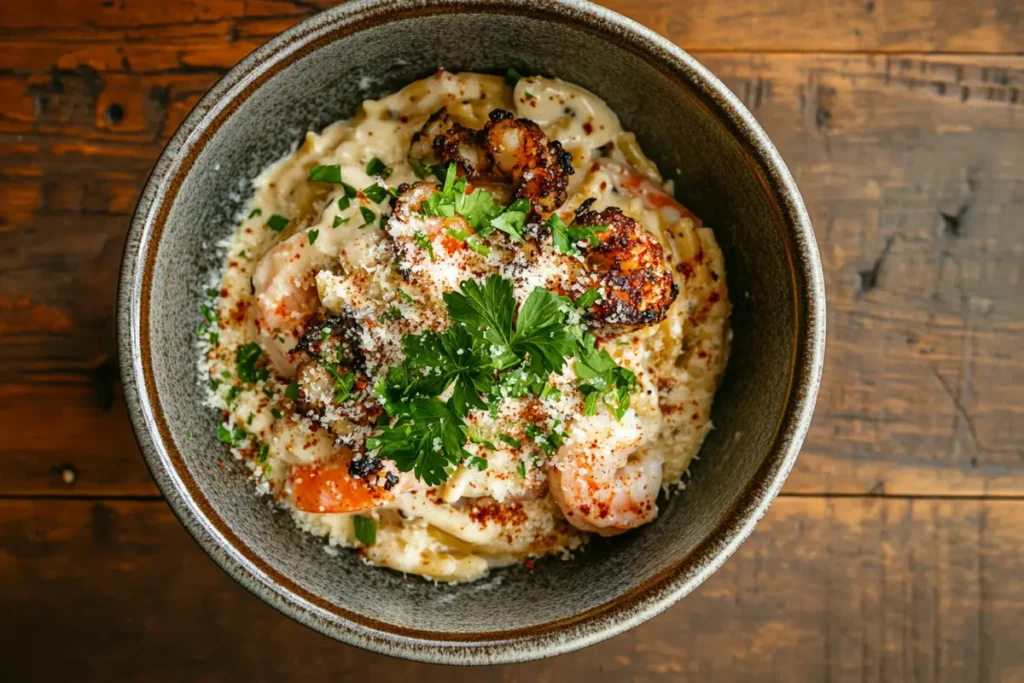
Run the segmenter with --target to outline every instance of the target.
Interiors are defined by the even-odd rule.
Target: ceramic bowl
[[[135,433],[154,478],[182,523],[223,569],[262,600],[315,630],[369,650],[423,661],[474,664],[534,659],[569,651],[615,635],[657,614],[698,586],[736,549],[765,511],[793,465],[811,417],[823,359],[825,329],[823,281],[814,236],[798,190],[775,149],[747,110],[713,75],[675,45],[628,19],[586,2],[545,0],[403,1],[351,2],[312,17],[270,41],[233,68],[197,105],[167,145],[145,186],[128,235],[120,281],[118,316],[122,379]],[[232,231],[234,217],[248,192],[247,179],[288,151],[304,133],[353,114],[363,99],[383,96],[439,68],[551,75],[582,85],[604,98],[676,187],[678,198],[713,227],[724,252],[734,307],[732,356],[714,406],[712,431],[694,465],[689,488],[663,502],[658,522],[617,538],[595,542],[575,561],[540,560],[532,572],[521,566],[496,571],[480,582],[446,586],[362,564],[352,552],[328,556],[320,541],[299,533],[289,517],[255,494],[239,470],[217,466],[224,453],[216,438],[216,415],[203,406],[193,342],[205,279],[219,263],[215,243]]]

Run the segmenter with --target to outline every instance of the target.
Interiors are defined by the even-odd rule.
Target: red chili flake
[[[584,134],[588,135],[592,134],[593,130],[593,126],[592,122],[588,120],[583,125]]]
[[[530,572],[534,571],[535,567],[534,562],[532,558],[527,558],[524,562],[524,567]]]

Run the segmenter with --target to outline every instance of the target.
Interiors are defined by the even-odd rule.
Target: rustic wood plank
[[[656,30],[687,49],[697,51],[823,51],[1019,53],[1024,33],[1024,9],[1017,3],[989,0],[967,3],[944,0],[833,0],[827,4],[808,0],[766,3],[762,0],[716,0],[697,4],[672,0],[605,0],[601,3]],[[239,0],[207,0],[203,2],[156,3],[139,0],[82,3],[71,0],[43,0],[32,3],[7,3],[0,15],[0,35],[6,42],[26,40],[50,55],[74,54],[114,69],[120,64],[138,71],[216,65],[228,67],[253,47],[319,9],[338,4],[332,0],[262,0],[256,3]],[[24,65],[24,51],[4,58]],[[224,46],[211,51],[213,41]]]
[[[202,554],[162,503],[122,501],[5,501],[0,504],[0,583],[15,590],[0,591],[0,632],[7,652],[6,667],[20,681],[49,680],[53,672],[74,672],[74,680],[356,680],[372,676],[374,680],[449,681],[667,681],[671,680],[889,682],[1024,681],[1024,654],[1018,645],[1024,622],[1024,585],[1017,578],[1024,533],[1024,502],[790,498],[777,501],[749,541],[699,590],[658,618],[605,644],[544,662],[482,669],[447,669],[390,659],[343,646],[291,622],[244,591]]]

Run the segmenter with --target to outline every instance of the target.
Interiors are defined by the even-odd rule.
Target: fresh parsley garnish
[[[509,67],[506,72],[506,81],[509,85],[514,87],[518,81],[525,77],[513,67]]]
[[[367,207],[360,207],[359,211],[364,221],[364,223],[359,227],[362,228],[372,224],[376,218],[376,214],[372,210]]]
[[[246,383],[253,383],[258,381],[267,380],[269,373],[265,367],[257,368],[257,363],[262,359],[262,352],[258,343],[253,342],[239,346],[236,351],[236,373],[239,379]]]
[[[218,425],[218,439],[223,443],[235,448],[239,447],[244,443],[248,436],[244,429],[237,424],[233,429],[229,429],[226,424],[222,423]]]
[[[578,378],[584,382],[578,388],[585,396],[585,414],[595,415],[598,398],[602,398],[606,404],[614,410],[617,419],[621,420],[629,407],[631,394],[635,386],[637,376],[633,372],[618,365],[606,350],[595,348],[595,338],[587,334],[579,346],[579,357],[574,366]]]
[[[319,231],[315,229],[310,229],[307,234],[309,243],[311,246],[315,244],[319,234]]]
[[[416,231],[413,236],[415,243],[422,249],[428,252],[430,260],[434,262],[435,258],[432,242],[423,231]]]
[[[299,387],[297,381],[293,380],[286,389],[284,393],[285,397],[292,400],[297,400]]]
[[[340,215],[336,215],[333,220],[332,228],[336,228],[340,226],[349,222],[350,218],[347,217],[343,218]]]
[[[342,183],[340,165],[318,165],[310,169],[308,177],[309,181],[333,183],[338,184]]]
[[[522,230],[530,209],[530,202],[526,199],[518,199],[507,207],[501,206],[495,199],[493,193],[479,188],[467,195],[466,191],[467,181],[466,177],[457,177],[457,165],[451,163],[447,169],[441,190],[433,194],[423,204],[423,214],[429,216],[452,217],[456,215],[462,216],[480,237],[484,237],[496,231],[500,231],[509,235],[514,241],[523,242]]]
[[[388,194],[387,188],[375,183],[363,189],[363,194],[375,204],[380,204]]]
[[[356,515],[353,519],[355,537],[362,543],[366,545],[372,545],[376,543],[377,527],[377,522],[371,518]]]
[[[387,308],[380,316],[380,321],[388,322],[402,319],[403,315],[400,309],[396,306],[392,305]]]
[[[254,217],[261,216],[262,212],[260,208],[256,208],[252,210],[248,216],[250,219]]]
[[[465,460],[467,467],[481,471],[485,471],[488,467],[488,462],[486,459],[473,455]]]
[[[351,199],[358,197],[358,191],[353,187],[347,184],[342,183],[343,192],[342,196],[338,199],[337,204],[340,210],[345,210],[349,208],[351,204]]]
[[[404,411],[392,426],[384,426],[378,435],[367,440],[367,447],[380,457],[392,460],[400,471],[413,471],[416,478],[430,486],[437,485],[445,481],[465,455],[466,427],[462,418],[456,411],[451,400],[447,404],[435,399],[419,397],[411,400],[404,407]]]
[[[553,243],[556,249],[563,253],[575,255],[581,253],[577,243],[587,241],[591,246],[595,246],[601,242],[596,234],[608,230],[607,226],[569,226],[556,214],[552,214],[545,223],[552,232]]]
[[[413,157],[409,157],[408,161],[414,173],[419,179],[424,180],[429,176],[433,175],[440,180],[443,174],[443,169],[439,169],[439,167],[434,165],[425,164],[421,159]]]
[[[332,401],[335,403],[341,403],[351,398],[355,382],[355,378],[354,374],[338,365],[329,363],[321,362],[321,366],[326,370],[333,380],[333,394]]]
[[[601,292],[594,288],[590,288],[574,301],[576,308],[583,310],[589,309],[592,305],[602,298]]]
[[[516,439],[509,435],[501,432],[498,436],[499,440],[517,450],[522,448],[522,444],[520,440]]]
[[[377,157],[373,157],[367,164],[365,169],[367,176],[379,176],[383,179],[387,179],[392,174],[393,170]]]
[[[281,232],[286,228],[289,222],[289,219],[278,214],[273,214],[267,219],[266,226],[276,232]]]

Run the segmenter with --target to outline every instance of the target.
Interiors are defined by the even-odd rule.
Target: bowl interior
[[[310,600],[311,620],[324,620],[343,633],[389,632],[412,640],[493,642],[519,633],[548,631],[621,599],[628,603],[649,583],[675,570],[694,576],[720,549],[704,543],[723,522],[766,460],[787,405],[794,372],[799,311],[795,303],[799,278],[792,269],[793,238],[773,193],[738,132],[741,126],[724,118],[711,96],[620,39],[585,22],[564,21],[542,13],[511,14],[469,10],[462,13],[409,12],[385,25],[370,18],[355,26],[336,25],[317,39],[316,50],[303,50],[243,90],[241,98],[203,131],[188,158],[172,162],[162,223],[157,219],[142,306],[154,407],[164,422],[163,439],[196,487],[191,495],[236,536],[233,542],[267,572],[252,582],[278,582]],[[352,115],[363,99],[382,96],[438,68],[502,72],[509,66],[578,83],[603,97],[676,187],[678,197],[714,229],[724,251],[732,300],[734,340],[726,377],[714,404],[714,428],[692,470],[692,483],[664,504],[658,522],[616,539],[596,542],[576,561],[544,560],[531,572],[519,567],[496,571],[486,581],[447,587],[361,564],[353,553],[327,554],[319,541],[305,536],[265,499],[257,498],[238,469],[217,466],[225,455],[216,439],[216,416],[203,406],[192,344],[203,290],[220,257],[214,245],[232,230],[236,213],[249,194],[248,182],[267,164],[290,150],[306,131]]]

